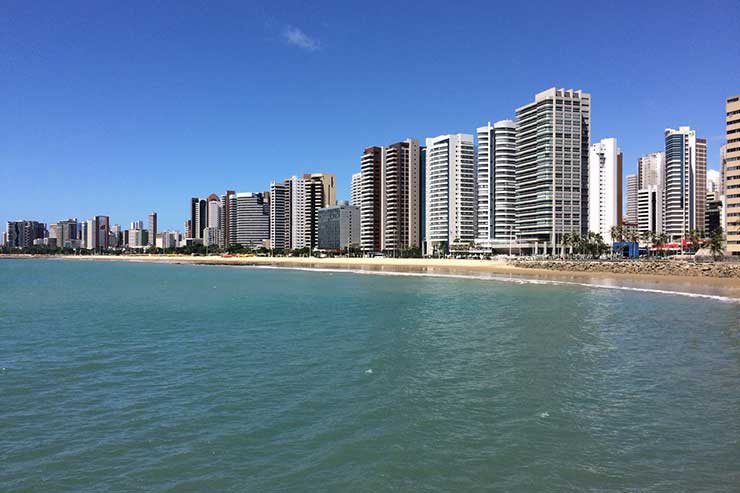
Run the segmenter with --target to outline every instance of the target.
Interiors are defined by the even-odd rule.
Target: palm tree
[[[669,240],[669,238],[667,234],[662,232],[658,234],[656,238],[656,242],[657,246],[663,246],[667,244]],[[663,250],[662,254],[665,255],[665,250]]]
[[[651,253],[650,247],[656,244],[656,233],[653,231],[646,231],[642,233],[642,240],[646,243],[647,255],[649,258]]]
[[[612,239],[617,242],[622,242],[624,238],[624,235],[625,229],[623,226],[619,225],[615,225],[611,227],[610,232]]]
[[[698,246],[701,241],[701,235],[698,230],[695,229],[691,229],[688,234],[688,238],[692,245],[692,252],[694,253],[698,250]]]
[[[709,245],[710,251],[714,260],[716,261],[718,257],[724,256],[724,240],[723,229],[719,226],[712,234],[710,238]]]

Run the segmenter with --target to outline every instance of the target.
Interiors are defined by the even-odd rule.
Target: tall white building
[[[591,95],[582,91],[551,88],[537,94],[533,101],[517,109],[517,224],[518,238],[531,244],[546,244],[554,250],[566,233],[586,234],[588,227],[588,160],[590,137]]]
[[[663,233],[662,222],[663,200],[663,190],[657,185],[650,185],[637,191],[637,225],[639,233],[652,232],[658,234]]]
[[[607,138],[589,147],[589,175],[588,227],[589,231],[601,234],[605,241],[609,242],[613,240],[611,234],[611,228],[618,225],[619,168],[618,164],[620,151],[615,138]]]
[[[706,188],[707,192],[716,192],[718,195],[720,191],[720,182],[721,184],[720,172],[716,170],[708,170],[707,173]]]
[[[706,202],[706,140],[697,138],[695,131],[686,126],[677,129],[665,129],[665,150],[666,158],[663,183],[664,183],[663,226],[664,232],[673,240],[678,240],[686,237],[690,230],[703,230],[704,225]]]
[[[477,230],[476,241],[484,243],[494,241],[510,241],[515,237],[516,223],[516,123],[510,120],[502,120],[493,125],[489,122],[486,126],[477,128],[478,147],[477,164]]]
[[[475,151],[472,134],[450,134],[426,139],[426,178],[425,189],[426,205],[425,209],[426,253],[430,254],[447,251],[452,243],[459,241],[473,241],[476,234],[476,196]]]
[[[350,205],[352,205],[360,207],[361,205],[362,175],[362,172],[352,174],[351,181],[351,196]]]
[[[304,174],[302,178],[294,176],[281,182],[272,182],[270,189],[270,248],[290,249],[316,248],[318,244],[318,210],[324,207],[334,205],[336,193],[335,184],[335,175],[324,173]]]
[[[652,186],[657,186],[662,190],[662,177],[665,164],[665,152],[653,152],[639,158],[637,163],[638,173],[638,190],[648,188]]]
[[[637,223],[638,209],[638,198],[637,198],[639,187],[639,182],[638,175],[634,174],[626,175],[626,214],[623,221],[631,225]]]

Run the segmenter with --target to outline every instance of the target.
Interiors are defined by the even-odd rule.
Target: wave
[[[624,286],[583,282],[528,278],[523,277],[507,276],[492,274],[485,275],[479,274],[461,274],[418,272],[383,271],[362,269],[342,268],[306,267],[263,265],[264,266],[251,265],[239,267],[254,269],[270,269],[293,270],[315,272],[344,273],[366,275],[406,277],[425,277],[440,278],[463,279],[504,282],[519,284],[576,286],[580,287],[649,293],[664,295],[682,296],[693,298],[708,299],[721,302],[740,303],[740,299],[726,296],[680,291],[644,287]]]

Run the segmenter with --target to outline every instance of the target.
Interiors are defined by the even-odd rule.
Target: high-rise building
[[[516,123],[510,120],[502,120],[492,126],[490,122],[486,125],[477,129],[478,146],[477,165],[477,232],[476,239],[481,242],[496,241],[510,241],[514,238],[516,230]]]
[[[272,182],[270,189],[270,248],[299,249],[307,247],[312,250],[318,247],[318,210],[334,204],[336,195],[335,175],[324,173],[306,174],[301,178],[294,176],[281,182]]]
[[[650,185],[637,191],[637,230],[641,233],[647,232],[662,233],[663,191],[658,185]]]
[[[625,177],[626,181],[626,213],[624,219],[624,223],[631,225],[637,224],[638,208],[638,201],[639,179],[637,174],[630,174]]]
[[[726,103],[726,144],[723,188],[722,192],[725,198],[726,250],[727,254],[740,257],[740,94],[727,98]]]
[[[290,236],[290,220],[289,216],[290,200],[290,183],[288,179],[284,182],[271,182],[270,187],[270,247],[272,249],[291,249]]]
[[[421,212],[420,191],[421,187],[420,148],[418,140],[414,139],[407,140],[383,147],[382,155],[381,202],[381,250],[391,252],[397,252],[404,249],[420,247],[420,220]]]
[[[591,95],[580,91],[551,88],[536,95],[534,101],[517,109],[517,229],[520,240],[536,244],[542,242],[548,244],[554,249],[566,233],[586,234],[588,227],[588,160],[590,141]]]
[[[264,193],[245,192],[247,193],[236,193],[236,243],[243,246],[258,247],[262,246],[269,238],[269,204],[265,197]]]
[[[351,197],[350,204],[359,207],[361,206],[362,175],[362,172],[352,174],[351,181]]]
[[[228,246],[236,244],[236,209],[237,205],[236,198],[236,192],[232,190],[227,190],[226,193],[221,196],[221,223],[220,244],[222,248],[227,248]]]
[[[345,202],[338,205],[321,208],[318,213],[318,248],[326,250],[344,250],[354,247],[359,247],[360,243],[360,208],[356,206],[350,205]]]
[[[148,215],[148,246],[156,246],[157,228],[157,212],[153,212]]]
[[[33,246],[35,240],[40,239],[44,239],[46,231],[45,225],[39,222],[30,220],[7,221],[4,241],[4,245],[13,248],[21,248]]]
[[[476,198],[475,149],[472,134],[450,134],[426,139],[425,201],[425,213],[426,253],[447,252],[454,242],[472,242],[476,234]]]
[[[720,196],[725,196],[725,184],[726,162],[727,144],[725,144],[720,147],[720,160],[719,171],[720,175],[719,182],[719,192]]]
[[[665,152],[654,152],[643,156],[638,159],[637,168],[638,184],[637,182],[638,189],[644,189],[653,186],[657,186],[662,189],[662,177],[665,164]]]
[[[54,237],[57,241],[57,246],[61,248],[72,247],[72,241],[77,239],[78,232],[77,231],[78,225],[77,218],[59,221],[53,225]]]
[[[723,201],[718,191],[708,191],[706,195],[706,210],[704,230],[707,234],[711,234],[724,224],[724,214]]]
[[[203,239],[203,230],[208,226],[207,221],[207,199],[195,197],[191,198],[191,228],[188,234],[188,238]]]
[[[611,228],[619,224],[618,211],[619,179],[618,166],[620,151],[615,138],[606,138],[597,143],[590,146],[589,155],[589,174],[588,231],[600,234],[608,242],[612,241]]]
[[[707,170],[706,187],[706,192],[716,192],[719,196],[720,186],[720,172],[717,170]]]
[[[99,251],[108,250],[109,246],[109,233],[110,225],[108,216],[99,216],[94,217],[94,231],[95,243],[94,248]]]
[[[361,249],[366,252],[377,252],[381,250],[381,243],[382,227],[381,223],[382,215],[382,171],[383,151],[381,147],[373,146],[365,149],[361,159],[362,190],[361,195]]]
[[[665,129],[665,165],[663,182],[664,186],[663,223],[663,230],[673,241],[686,238],[690,230],[702,230],[704,225],[706,193],[706,140],[696,138],[695,131],[687,127],[681,127],[677,130]]]

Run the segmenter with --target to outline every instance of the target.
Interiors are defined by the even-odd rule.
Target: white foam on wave
[[[324,272],[403,277],[422,277],[443,278],[506,282],[524,285],[560,285],[626,291],[651,293],[656,294],[682,296],[693,298],[709,299],[722,302],[740,303],[740,298],[734,298],[726,296],[642,287],[622,286],[582,282],[516,277],[507,277],[502,275],[450,274],[446,273],[420,272],[379,271],[375,270],[316,267],[296,267],[265,265],[258,266],[254,265],[240,267],[260,269],[275,269],[294,270],[314,272]]]

